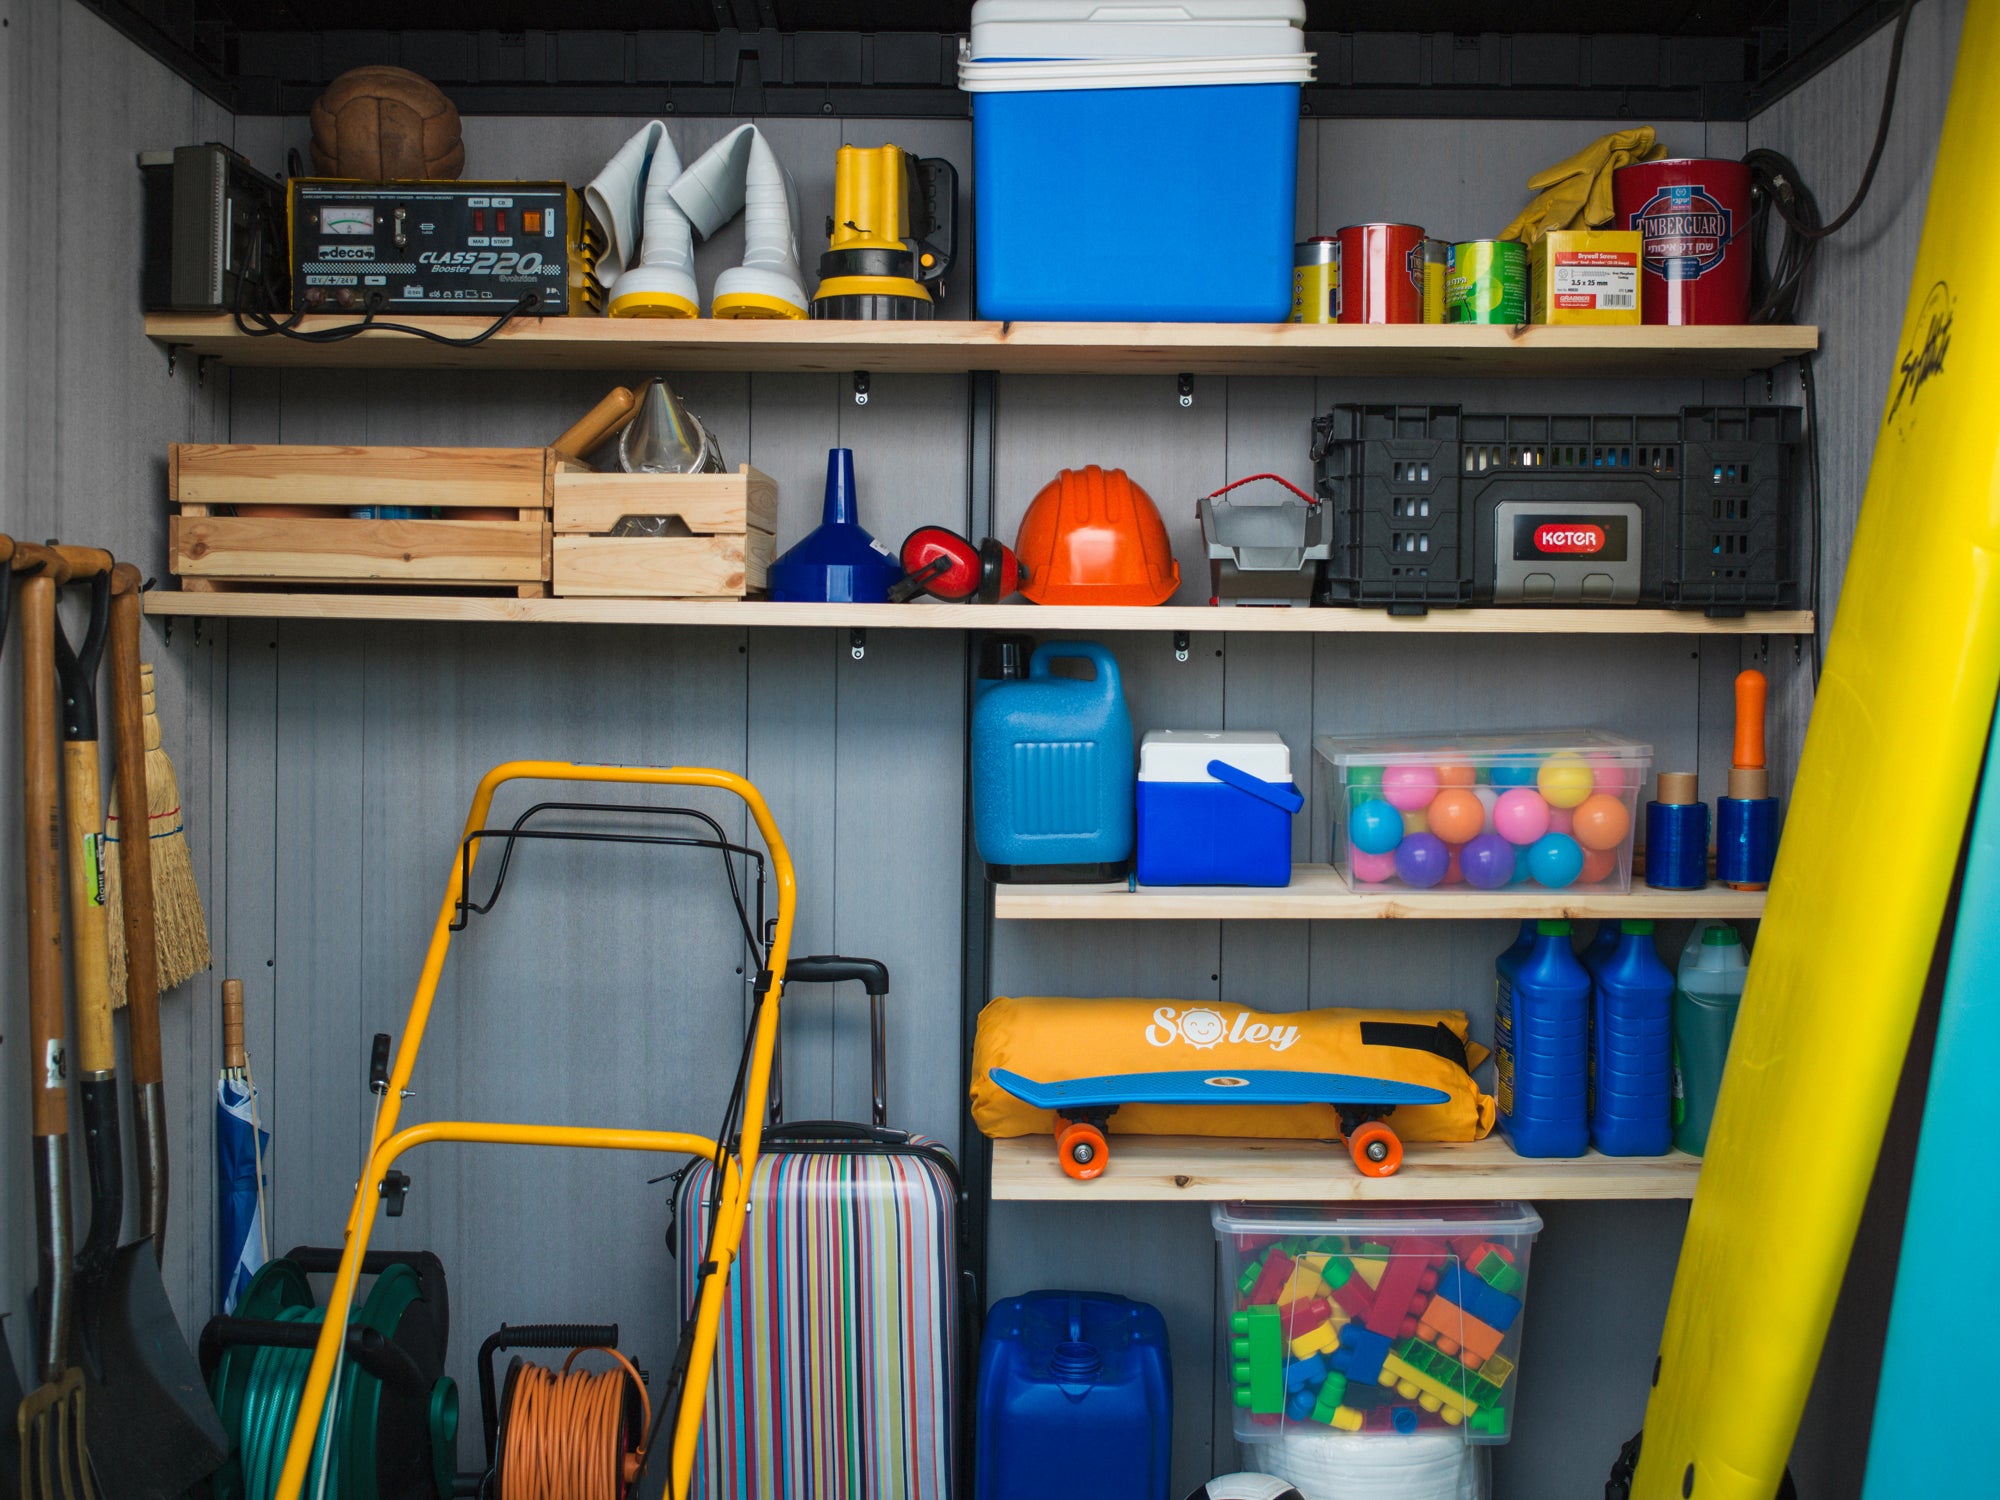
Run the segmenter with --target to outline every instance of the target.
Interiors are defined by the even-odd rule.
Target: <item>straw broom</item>
[[[204,913],[183,828],[180,793],[173,765],[161,744],[152,665],[141,666],[148,821],[157,941],[159,990],[165,992],[212,966],[212,958]],[[123,936],[119,861],[105,860],[113,999],[118,1006],[126,1004],[127,956]],[[114,844],[121,834],[120,811],[114,789],[106,826],[106,838]]]

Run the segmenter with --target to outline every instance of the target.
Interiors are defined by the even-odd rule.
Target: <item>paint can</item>
[[[1528,315],[1528,283],[1526,250],[1518,241],[1482,240],[1451,245],[1446,278],[1446,320],[1451,323],[1498,324],[1509,325],[1525,323]]]
[[[1641,298],[1645,324],[1693,325],[1743,324],[1749,320],[1751,269],[1750,235],[1751,169],[1741,162],[1723,159],[1675,159],[1629,165],[1613,172],[1614,226],[1639,232],[1642,238]]]
[[[1440,324],[1446,322],[1446,289],[1451,243],[1442,239],[1426,238],[1422,246],[1423,269],[1423,321],[1428,324]]]
[[[1338,322],[1338,287],[1340,276],[1339,244],[1337,236],[1316,236],[1295,247],[1291,322],[1323,324]]]
[[[1339,232],[1340,283],[1336,300],[1339,322],[1349,324],[1402,324],[1423,322],[1423,229],[1414,225],[1377,223],[1344,227]]]

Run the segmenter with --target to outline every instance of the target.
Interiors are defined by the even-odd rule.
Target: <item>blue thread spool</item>
[[[1645,881],[1650,888],[1680,890],[1702,889],[1706,886],[1710,822],[1708,805],[1699,800],[1695,774],[1662,772],[1657,776],[1656,799],[1646,803]]]
[[[1773,869],[1778,836],[1778,798],[1743,798],[1723,797],[1717,801],[1717,879],[1723,884],[1740,889],[1757,890],[1767,888]]]

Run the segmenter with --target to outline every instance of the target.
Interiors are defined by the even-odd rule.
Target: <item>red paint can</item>
[[[1638,231],[1642,236],[1641,297],[1643,320],[1646,324],[1713,325],[1748,323],[1750,312],[1751,253],[1750,248],[1751,170],[1741,162],[1723,159],[1675,159],[1629,165],[1613,172],[1614,227]]]
[[[1424,278],[1424,229],[1406,224],[1367,224],[1342,228],[1338,233],[1340,254],[1336,320],[1344,324],[1394,324],[1423,322]]]

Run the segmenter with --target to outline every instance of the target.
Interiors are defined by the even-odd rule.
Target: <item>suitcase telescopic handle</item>
[[[812,955],[789,959],[785,975],[785,986],[804,983],[837,984],[851,982],[862,984],[870,1002],[872,1122],[877,1129],[885,1128],[887,1120],[885,1010],[890,981],[888,967],[878,960],[830,955]],[[772,1125],[783,1123],[782,1051],[774,1050],[769,1096]]]

